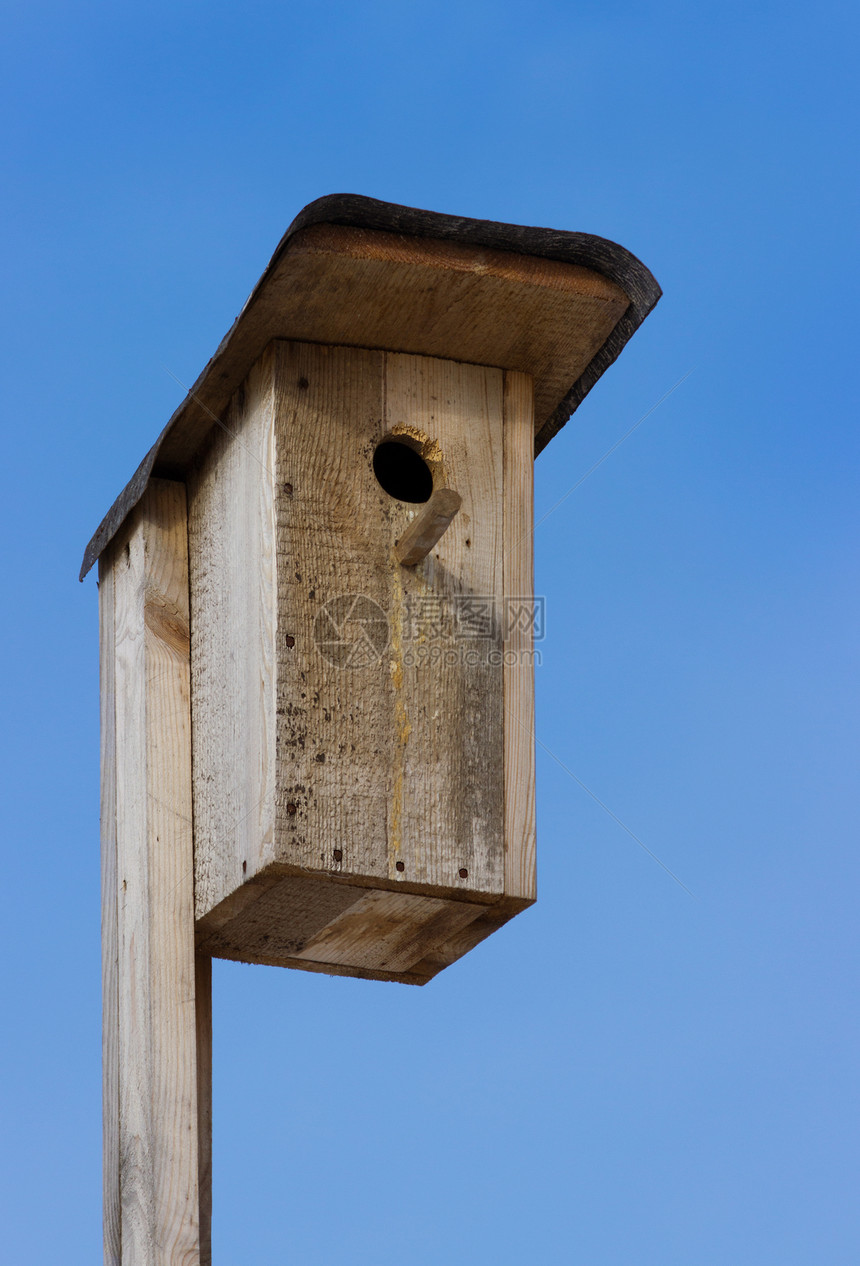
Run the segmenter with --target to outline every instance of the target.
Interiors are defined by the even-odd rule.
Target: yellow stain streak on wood
[[[403,694],[404,679],[403,666],[403,624],[405,609],[402,581],[398,573],[398,565],[395,558],[392,567],[391,609],[389,616],[391,640],[389,651],[389,667],[394,693],[394,710],[395,730],[392,751],[392,768],[391,793],[388,817],[389,878],[397,878],[396,861],[400,859],[402,842],[402,821],[404,794],[404,782],[406,751],[412,727],[409,721]]]

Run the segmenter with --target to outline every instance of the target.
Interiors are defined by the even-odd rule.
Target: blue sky
[[[291,218],[313,197],[343,190],[459,214],[598,233],[631,248],[657,275],[666,297],[536,467],[538,515],[545,513],[676,382],[684,380],[536,531],[537,589],[547,597],[548,630],[538,682],[538,824],[539,903],[423,990],[218,963],[215,972],[215,1262],[413,1266],[538,1262],[543,1266],[851,1266],[858,1260],[857,725],[856,56],[859,19],[849,4],[475,3],[47,4],[3,5],[2,263],[4,294],[4,806],[7,886],[0,1056],[0,1257],[11,1266],[93,1263],[100,1255],[100,1080],[97,605],[95,583],[75,578],[85,541],[180,399],[225,332]],[[580,785],[584,784],[693,894],[678,885]]]

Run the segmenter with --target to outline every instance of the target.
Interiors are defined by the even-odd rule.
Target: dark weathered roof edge
[[[634,255],[614,242],[589,234],[477,220],[388,203],[360,195],[334,194],[312,201],[296,217],[284,235],[256,286],[216,351],[100,525],[86,548],[79,577],[83,580],[145,491],[163,442],[181,418],[190,399],[194,398],[226,347],[242,317],[269,278],[296,232],[315,224],[336,224],[457,242],[557,260],[587,267],[617,283],[630,298],[630,306],[607,340],[534,439],[536,456],[562,427],[658,301],[662,292],[652,274]]]

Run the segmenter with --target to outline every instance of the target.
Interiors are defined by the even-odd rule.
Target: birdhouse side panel
[[[503,593],[504,371],[417,356],[281,342],[276,344],[275,392],[277,564],[278,575],[276,856],[278,861],[301,872],[492,902],[504,892],[504,700],[501,629],[495,616]],[[430,470],[434,487],[450,487],[462,496],[462,508],[432,552],[415,567],[402,566],[395,555],[395,544],[422,507],[383,489],[374,470],[374,453],[385,440],[411,448]]]
[[[198,920],[245,884],[274,857],[275,729],[275,576],[274,549],[273,356],[266,352],[252,370],[189,476],[189,534],[195,855],[195,905]]]

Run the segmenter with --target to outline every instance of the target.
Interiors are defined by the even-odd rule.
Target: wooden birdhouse
[[[622,348],[661,294],[649,272],[623,248],[592,236],[453,218],[348,195],[311,203],[293,223],[236,322],[102,524],[86,551],[81,577],[99,560],[101,633],[103,913],[105,1036],[106,1260],[143,1260],[155,1241],[207,1261],[210,957],[422,984],[535,899],[533,642],[543,617],[532,590],[532,463]]]
[[[182,799],[193,825],[194,910],[198,947],[213,956],[421,984],[535,899],[533,635],[541,615],[532,598],[532,464],[660,295],[651,275],[623,249],[595,237],[457,219],[352,197],[331,197],[310,205],[293,224],[235,324],[86,551],[84,572],[97,556],[116,587],[130,567],[129,532],[151,533],[149,566],[157,565],[155,536],[175,535],[178,552],[163,594],[142,561],[146,629],[175,655],[190,650],[190,780]]]

